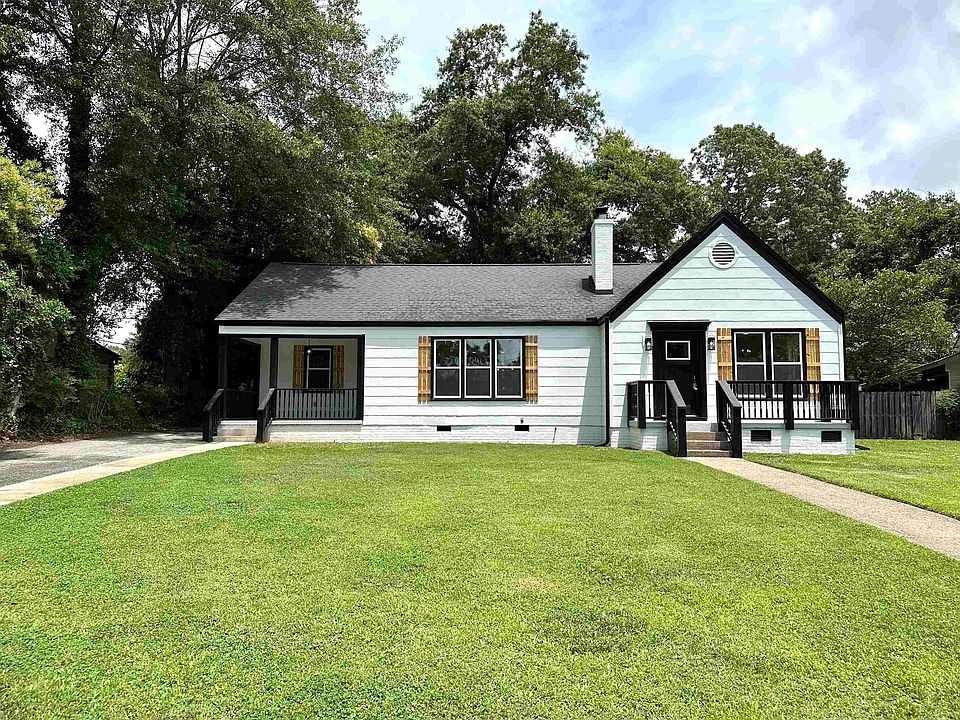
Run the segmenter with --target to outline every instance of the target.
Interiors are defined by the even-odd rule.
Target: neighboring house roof
[[[838,322],[844,322],[844,311],[815,285],[804,277],[787,261],[728,210],[721,210],[708,222],[706,226],[682,245],[641,282],[634,290],[616,304],[606,316],[610,320],[614,319],[627,310],[650,290],[688,255],[704,242],[721,225],[726,225],[742,240],[820,307]]]
[[[90,340],[102,363],[107,364],[116,363],[122,360],[122,356],[112,349],[96,341]]]
[[[932,361],[913,367],[912,371],[920,372],[929,369],[945,364],[949,360],[956,356],[960,355],[960,349],[957,349],[944,356]]]
[[[293,263],[271,263],[216,319],[221,324],[249,323],[346,325],[361,324],[567,324],[596,322],[657,268],[657,263],[615,265],[613,294],[596,294],[590,290],[587,279],[591,274],[590,264],[430,265],[351,265],[345,266]]]

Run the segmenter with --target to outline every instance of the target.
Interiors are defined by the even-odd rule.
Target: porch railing
[[[280,420],[350,420],[359,419],[358,388],[332,389],[295,389],[277,388],[276,392],[275,419]]]
[[[668,448],[673,454],[682,457],[687,456],[687,433],[686,426],[687,406],[674,380],[639,380],[626,383],[626,391],[628,410],[628,421],[635,421],[638,428],[646,428],[648,420],[666,420]]]
[[[213,438],[218,434],[218,429],[222,416],[223,401],[222,401],[223,389],[218,389],[203,409],[202,414],[202,439],[206,442],[212,442]]]
[[[716,386],[717,424],[718,431],[726,436],[730,447],[730,456],[736,458],[743,458],[742,443],[742,430],[741,426],[742,412],[742,403],[735,395],[727,381],[719,379]]]
[[[233,389],[223,389],[222,393],[223,405],[223,420],[229,420],[233,419],[240,420],[247,420],[255,418],[258,404],[258,392],[254,391]]]
[[[742,405],[742,420],[765,420],[782,421],[786,430],[794,429],[796,420],[828,422],[848,422],[855,431],[859,425],[858,383],[854,381],[731,381],[727,384]]]
[[[269,434],[270,426],[275,416],[276,410],[276,388],[270,388],[267,394],[258,407],[257,412],[257,420],[256,443],[263,443],[269,441]]]

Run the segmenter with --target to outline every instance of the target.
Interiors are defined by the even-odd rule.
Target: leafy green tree
[[[826,278],[821,283],[821,288],[845,310],[846,375],[850,378],[860,380],[869,385],[911,379],[913,367],[941,356],[947,352],[952,343],[953,326],[945,317],[945,302],[937,296],[937,277],[926,273],[897,270],[882,270],[872,277],[866,278],[859,276]]]
[[[638,148],[627,134],[621,131],[608,131],[599,140],[594,159],[588,170],[597,204],[609,204],[621,216],[617,228],[615,249],[618,261],[632,262],[664,259],[682,233],[696,231],[705,218],[699,191],[685,173],[682,161],[654,148]]]
[[[828,265],[832,249],[839,244],[850,221],[851,207],[845,188],[847,169],[841,160],[825,158],[819,149],[803,155],[759,126],[738,124],[730,127],[719,126],[694,148],[690,166],[692,174],[703,186],[705,199],[711,211],[726,207],[739,216],[750,228],[782,254],[802,272],[811,275]]]
[[[624,131],[606,130],[598,139],[590,159],[579,164],[560,152],[547,150],[538,157],[529,181],[522,191],[520,216],[508,230],[508,242],[513,248],[511,255],[538,261],[582,261],[589,256],[589,230],[595,207],[608,204],[619,222],[614,236],[616,260],[623,263],[664,259],[675,242],[691,229],[699,217],[698,190],[685,175],[681,161],[653,148],[637,148]]]
[[[597,96],[585,86],[586,58],[572,34],[534,13],[524,37],[511,48],[502,25],[484,25],[474,29],[458,31],[451,40],[447,56],[440,62],[437,86],[427,91],[413,114],[418,137],[419,177],[430,191],[427,225],[444,228],[448,244],[457,247],[460,259],[471,261],[525,260],[524,248],[508,241],[508,229],[517,222],[528,171],[549,148],[551,139],[560,131],[570,132],[585,142],[593,135],[602,116]]]
[[[69,315],[67,309],[54,295],[62,286],[71,271],[70,258],[54,233],[54,224],[62,203],[54,196],[55,183],[52,176],[31,165],[19,168],[4,155],[0,155],[0,434],[7,434],[16,429],[25,396],[39,379],[51,372],[50,361],[56,339],[65,330]]]
[[[858,205],[852,231],[846,234],[835,264],[840,271],[849,274],[872,275],[885,269],[922,270],[938,277],[938,285],[948,306],[948,314],[954,325],[960,325],[960,206],[954,193],[920,195],[914,191],[902,190],[870,192]]]

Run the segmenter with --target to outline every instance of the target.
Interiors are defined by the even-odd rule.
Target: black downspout
[[[610,349],[609,318],[604,321],[604,411],[605,415],[604,436],[604,447],[609,446],[611,441],[610,424],[611,415],[610,410],[611,387],[610,386],[610,364],[609,359]]]

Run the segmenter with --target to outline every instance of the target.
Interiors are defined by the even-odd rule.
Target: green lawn
[[[754,484],[667,455],[592,448],[430,445],[246,447],[183,458],[0,508],[0,717],[421,718],[960,717],[960,563]]]
[[[799,473],[838,485],[853,488],[960,518],[960,442],[929,440],[859,440],[858,444],[869,449],[857,451],[854,455],[833,456],[815,455],[774,455],[752,454],[748,456],[750,460]]]

